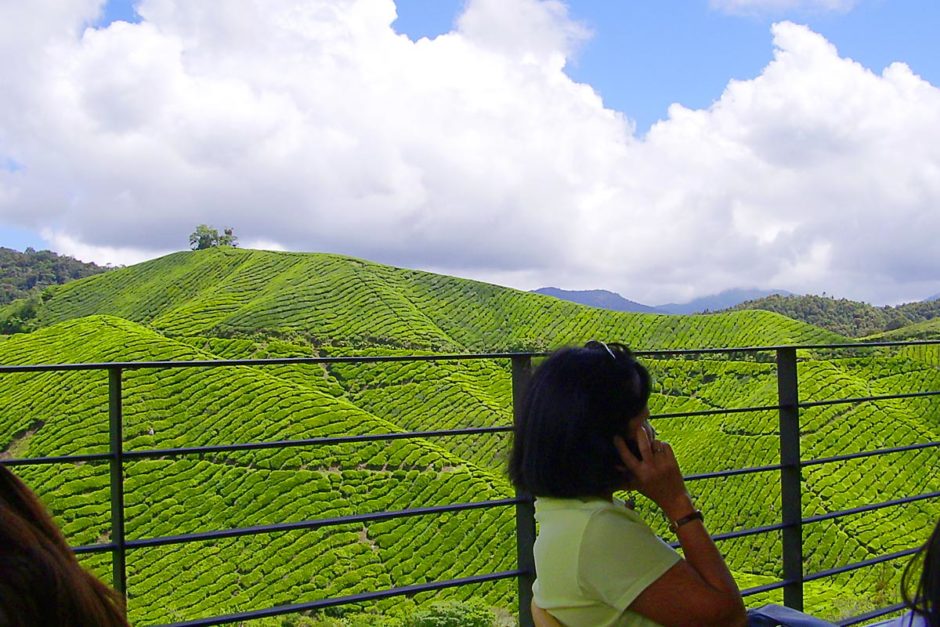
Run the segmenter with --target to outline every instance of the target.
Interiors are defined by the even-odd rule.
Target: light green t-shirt
[[[536,519],[540,526],[534,549],[537,578],[533,586],[534,599],[537,605],[547,610],[567,627],[615,627],[624,626],[651,627],[658,623],[626,609],[639,594],[681,559],[678,553],[661,540],[639,516],[618,500],[538,498],[535,503]]]

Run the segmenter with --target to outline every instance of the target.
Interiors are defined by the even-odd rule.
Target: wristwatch
[[[670,528],[674,534],[676,533],[680,527],[694,520],[699,520],[704,522],[704,515],[702,511],[696,509],[691,513],[675,521],[670,521]]]

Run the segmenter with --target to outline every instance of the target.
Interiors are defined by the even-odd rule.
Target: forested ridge
[[[841,343],[847,338],[765,310],[682,316],[608,312],[497,286],[332,255],[264,252],[229,248],[180,253],[48,289],[30,319],[31,330],[0,338],[0,364],[422,354],[549,348],[594,338],[625,341],[638,349]],[[508,360],[352,363],[126,370],[124,385],[125,447],[129,450],[511,424],[512,387]],[[128,535],[139,538],[509,497],[514,493],[505,476],[506,433],[132,460],[126,468]],[[129,610],[136,625],[168,622],[510,569],[515,561],[513,509],[498,508],[129,551]],[[0,374],[0,455],[18,457],[107,451],[107,378],[105,372]],[[655,382],[650,411],[657,414],[776,405],[776,379],[772,352],[648,358]],[[940,402],[934,397],[807,408],[801,418],[803,459],[938,440]],[[900,350],[800,351],[800,399],[820,400],[940,389],[940,351],[924,346]],[[803,515],[808,516],[940,489],[934,448],[804,468]],[[777,414],[774,410],[656,420],[656,429],[673,444],[687,474],[778,464]],[[935,499],[803,526],[807,574],[911,547],[940,513]],[[18,468],[44,498],[74,545],[108,540],[108,467],[106,462]],[[689,483],[715,534],[779,522],[779,477],[774,471]],[[506,617],[514,611],[515,581],[508,580],[336,609],[313,620],[324,625],[398,624],[439,598],[482,603]],[[806,608],[828,617],[845,616],[895,601],[900,561],[806,584]],[[779,533],[724,540],[720,545],[743,588],[781,579]],[[109,578],[109,555],[81,557],[105,578]],[[663,521],[641,499],[640,508],[663,536],[670,537]],[[777,590],[749,599],[750,604],[782,599]]]
[[[46,250],[37,251],[29,247],[23,252],[0,246],[0,307],[17,299],[26,297],[48,286],[62,284],[69,281],[105,272],[109,268],[90,263],[86,263],[70,257]]]
[[[940,317],[940,299],[913,302],[895,306],[878,307],[866,303],[828,296],[804,295],[773,295],[742,303],[729,310],[761,310],[770,311],[850,337],[864,337],[898,329],[909,325],[928,321]]]

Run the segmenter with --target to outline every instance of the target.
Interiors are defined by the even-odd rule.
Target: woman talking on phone
[[[657,439],[649,421],[650,375],[624,345],[590,342],[583,348],[565,348],[554,353],[535,371],[514,428],[514,442],[509,467],[510,478],[518,488],[534,495],[539,532],[534,549],[537,577],[533,588],[535,604],[567,626],[675,626],[681,625],[733,627],[746,624],[745,610],[737,585],[705,528],[703,514],[694,508],[670,445]],[[683,548],[684,558],[657,537],[637,513],[612,495],[619,490],[634,490],[651,499],[664,513]]]

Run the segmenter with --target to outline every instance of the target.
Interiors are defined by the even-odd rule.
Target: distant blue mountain
[[[923,303],[924,302],[930,302],[938,300],[940,300],[940,293],[939,293],[924,299]]]
[[[653,313],[660,313],[656,308],[641,304],[627,299],[616,293],[605,290],[565,290],[553,287],[545,287],[532,291],[536,293],[551,296],[559,299],[608,310],[626,312]]]
[[[753,300],[774,294],[791,295],[792,293],[785,290],[735,289],[726,290],[718,294],[698,298],[686,303],[674,303],[658,306],[648,306],[625,298],[619,294],[606,290],[568,290],[552,287],[545,287],[532,291],[540,294],[547,295],[564,300],[590,306],[614,311],[648,313],[689,314],[723,310],[749,300]]]
[[[785,290],[766,290],[754,288],[749,289],[735,288],[715,294],[694,299],[686,303],[671,303],[657,306],[656,310],[663,313],[680,314],[688,314],[701,313],[705,311],[720,311],[747,301],[761,298],[775,294],[787,296],[793,294]]]

